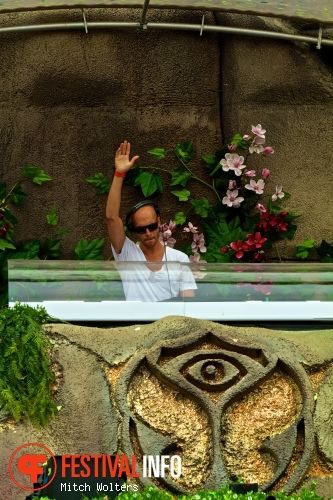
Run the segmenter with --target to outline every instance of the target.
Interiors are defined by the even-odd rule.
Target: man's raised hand
[[[125,173],[131,169],[132,168],[139,157],[140,156],[134,156],[131,160],[129,159],[131,146],[130,143],[125,140],[126,141],[122,142],[116,152],[115,157],[115,167],[116,171],[123,173]]]

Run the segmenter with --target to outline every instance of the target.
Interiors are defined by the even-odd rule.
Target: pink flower
[[[235,175],[240,176],[242,173],[242,169],[243,169],[247,166],[243,164],[244,158],[243,156],[239,156],[236,154],[235,153],[231,168],[234,170],[235,174]]]
[[[164,231],[170,230],[172,233],[175,232],[176,228],[176,223],[170,220],[169,224],[164,223],[163,225],[160,225],[160,231],[162,232],[166,232]]]
[[[242,170],[247,166],[243,164],[244,158],[245,157],[235,154],[227,153],[224,160],[223,158],[220,162],[224,171],[234,170],[235,174],[235,175],[240,176],[242,172]]]
[[[198,227],[194,227],[192,223],[190,221],[188,224],[188,227],[186,227],[182,230],[185,232],[198,233],[197,228]]]
[[[227,205],[229,207],[239,208],[241,202],[245,200],[244,199],[243,197],[238,197],[238,190],[232,190],[232,191],[228,189],[227,192],[227,196],[224,197],[222,201],[222,203]]]
[[[245,176],[248,177],[255,177],[256,173],[255,174],[255,170],[247,170],[249,171],[245,172]]]
[[[222,169],[227,172],[228,170],[229,172],[230,167],[232,164],[233,159],[235,155],[236,154],[228,153],[226,154],[225,155],[225,159],[222,159],[220,162],[221,166],[222,164]]]
[[[176,228],[177,224],[176,226],[176,223],[171,220],[170,221],[168,226],[172,233],[175,232]]]
[[[189,257],[190,262],[194,263],[198,263],[200,261],[200,263],[206,263],[208,262],[204,260],[200,260],[200,254],[197,252],[195,253],[194,254],[194,255]]]
[[[206,269],[204,266],[202,266],[198,265],[200,266],[195,266],[195,269],[198,269],[198,271],[194,271],[192,268],[192,273],[195,279],[201,279],[205,277],[207,273],[200,272]],[[189,257],[190,262],[193,263],[199,263],[199,264],[203,263],[207,263],[208,262],[204,260],[200,260],[200,255],[197,251],[194,255]]]
[[[263,237],[259,231],[257,231],[254,235],[252,234],[247,234],[247,238],[246,242],[251,250],[258,249],[260,249],[265,241],[267,241],[267,238]]]
[[[270,170],[266,168],[264,168],[262,172],[262,176],[264,180],[267,180],[269,178],[270,174]]]
[[[256,228],[267,232],[268,231],[273,231],[276,233],[278,233],[282,231],[287,231],[288,227],[288,222],[284,221],[283,217],[278,217],[278,215],[269,213],[266,209],[266,212],[261,212],[260,215],[261,220],[262,221],[257,224],[256,223]]]
[[[163,232],[161,233],[168,231],[169,229],[169,228],[168,224],[164,223],[163,225],[160,225],[159,230],[160,228],[160,232]]]
[[[243,140],[248,141],[252,138],[251,137],[250,135],[244,135],[243,138]]]
[[[229,184],[228,189],[230,190],[237,189],[237,184],[235,180],[229,180]]]
[[[263,152],[264,151],[264,147],[261,145],[265,143],[265,139],[260,137],[256,136],[254,140],[252,142],[249,148],[250,155],[251,154],[255,153],[254,152],[258,153],[258,154]]]
[[[266,130],[262,128],[261,124],[256,125],[258,126],[252,126],[251,130],[253,134],[254,134],[261,138],[265,138],[265,134]]]
[[[234,144],[232,144],[228,145],[229,152],[230,151],[235,151],[237,148],[238,144],[236,143]]]
[[[282,186],[276,186],[276,190],[274,194],[272,196],[272,201],[276,201],[278,198],[281,199],[285,196],[284,192],[282,190]]]
[[[256,206],[259,210],[259,211],[263,213],[267,211],[263,204],[259,203],[258,202]]]
[[[204,252],[208,251],[207,250],[205,246],[205,242],[204,237],[202,232],[200,235],[196,234],[193,234],[193,241],[191,245],[192,251],[195,252],[198,250],[204,253]]]
[[[221,249],[220,247],[220,252],[224,253],[224,254],[228,252],[229,251],[229,247],[222,247]]]
[[[242,240],[238,240],[237,242],[232,242],[230,245],[231,248],[235,251],[236,251],[236,255],[234,256],[239,259],[243,257],[244,251],[248,251],[248,246],[246,242],[242,242]]]
[[[268,146],[264,148],[264,153],[268,155],[270,155],[274,153],[274,149],[271,147]]]
[[[160,234],[159,240],[164,246],[168,246],[172,248],[176,242],[176,240],[170,236],[172,234],[170,229],[168,229]]]
[[[251,179],[250,182],[250,184],[246,184],[245,187],[246,189],[250,190],[255,191],[258,195],[263,193],[263,192],[265,185],[264,181],[261,179],[259,179],[257,183],[255,180]]]

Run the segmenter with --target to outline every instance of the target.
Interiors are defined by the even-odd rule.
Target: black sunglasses
[[[147,229],[151,232],[155,231],[157,228],[159,224],[159,222],[157,221],[153,223],[145,226],[139,226],[134,228],[135,233],[139,234],[143,234],[145,233]]]

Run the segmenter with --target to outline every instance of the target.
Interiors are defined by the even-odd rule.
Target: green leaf
[[[159,175],[155,173],[146,172],[142,172],[136,177],[135,181],[134,186],[140,186],[142,190],[143,195],[148,198],[157,191],[163,193],[162,183],[162,179]]]
[[[184,163],[188,163],[191,160],[196,156],[196,152],[193,148],[193,142],[191,139],[183,143],[178,143],[175,149],[175,153],[177,157],[177,158],[181,159]]]
[[[215,167],[217,162],[217,158],[215,154],[209,154],[205,155],[202,155],[201,157],[204,161],[205,162],[207,167]]]
[[[327,257],[323,257],[322,260],[323,263],[333,263],[333,257],[331,257],[325,256]]]
[[[5,238],[6,236],[7,241],[13,242],[14,236],[14,230],[11,228],[7,230],[6,234]]]
[[[103,249],[104,242],[104,238],[97,238],[90,241],[90,242],[82,238],[80,240],[75,248],[75,255],[74,260],[103,260],[101,253]]]
[[[183,225],[186,221],[186,214],[185,216],[184,212],[179,212],[177,213],[176,213],[173,220],[178,225]]]
[[[56,213],[56,209],[55,205],[53,205],[50,213],[46,215],[46,219],[48,224],[54,226],[56,226],[58,223],[59,218],[57,214]]]
[[[230,231],[231,232],[238,228],[240,225],[240,220],[238,216],[236,216],[228,223],[228,227]]]
[[[10,225],[14,225],[18,223],[18,221],[14,214],[9,209],[5,209],[4,213],[5,217],[5,220],[9,221],[12,224]]]
[[[40,248],[40,243],[38,240],[34,240],[24,245],[17,247],[17,251],[13,253],[12,253],[7,257],[10,259],[36,259],[40,258],[38,256]]]
[[[42,185],[43,182],[50,181],[52,180],[52,177],[46,174],[42,171],[39,175],[34,177],[32,180],[35,184]]]
[[[191,173],[182,166],[177,166],[179,167],[175,168],[170,171],[172,178],[169,186],[182,185],[184,188],[191,179],[192,177]]]
[[[293,255],[293,257],[304,260],[308,257],[311,249],[314,248],[314,240],[313,240],[309,238],[308,239],[298,245],[296,245],[297,250],[296,251]]]
[[[203,221],[203,226],[205,233],[205,238],[208,246],[214,243],[218,249],[225,246],[229,245],[230,243],[239,239],[243,240],[246,234],[240,227],[235,227],[238,225],[231,223],[227,224],[225,220],[218,222],[212,220]],[[223,260],[219,260],[220,262],[225,261]]]
[[[4,238],[0,238],[0,251],[2,251],[6,249],[6,248],[11,249],[15,249],[15,246],[9,242],[5,239]]]
[[[22,188],[20,184],[17,184],[13,189],[12,193],[13,193],[10,200],[14,205],[19,206],[20,206],[25,198],[26,198],[27,194],[23,192]]]
[[[307,250],[303,250],[299,249],[293,254],[293,258],[294,257],[298,258],[302,260],[306,259],[309,255],[309,251]]]
[[[33,166],[29,164],[28,164],[22,167],[22,169],[23,173],[25,178],[29,178],[32,179],[36,176],[40,174],[42,171],[42,170]]]
[[[134,185],[136,178],[139,174],[141,171],[140,167],[133,167],[128,171],[125,179],[124,182],[125,185]]]
[[[66,235],[67,234],[71,232],[71,228],[67,228],[63,229],[58,229],[55,231],[55,235],[56,234],[60,236]]]
[[[97,194],[102,194],[109,193],[111,185],[110,182],[103,173],[95,173],[94,175],[85,179],[87,182],[93,184],[97,189],[98,187]]]
[[[218,173],[224,173],[221,166],[220,162],[225,156],[225,154],[229,152],[229,150],[227,146],[223,146],[221,149],[212,154],[208,155],[203,155],[202,158],[205,162],[206,163],[206,167],[211,171],[210,176],[214,176]]]
[[[171,193],[178,197],[179,201],[188,201],[190,194],[191,194],[189,190],[184,189],[181,191],[171,191]]]
[[[230,143],[233,144],[237,144],[237,146],[243,149],[245,149],[247,148],[249,143],[252,142],[252,137],[249,141],[245,141],[241,135],[239,134],[235,134]]]
[[[297,245],[297,248],[312,249],[314,246],[314,239],[307,239],[302,243]]]
[[[272,202],[271,197],[269,197],[267,203],[267,209],[269,212],[270,213],[280,213],[281,209],[281,207],[277,205],[274,205],[273,200]]]
[[[162,148],[155,148],[153,149],[148,151],[148,153],[155,156],[159,159],[164,159],[165,157],[165,150]]]
[[[207,198],[203,197],[201,199],[197,200],[191,200],[191,203],[194,207],[196,215],[197,214],[204,218],[207,218],[212,207],[210,203]]]
[[[47,238],[41,245],[41,249],[44,254],[46,259],[54,259],[59,257],[60,255],[60,247],[61,243],[59,239],[49,239]]]
[[[289,223],[296,219],[297,218],[301,217],[301,215],[297,215],[297,214],[293,212],[289,212],[287,216],[285,217],[285,221]]]
[[[52,177],[46,174],[45,173],[43,169],[37,168],[29,164],[22,167],[22,170],[25,178],[30,178],[35,183],[39,185],[40,185],[44,182],[52,180]]]
[[[329,244],[326,240],[322,240],[322,241],[319,247],[316,248],[316,252],[323,262],[331,262],[331,260],[329,259],[333,258],[333,246]]]

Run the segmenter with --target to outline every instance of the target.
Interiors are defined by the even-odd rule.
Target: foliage
[[[104,238],[98,238],[94,239],[90,242],[82,238],[78,243],[75,249],[75,255],[74,260],[102,260],[101,252],[104,244]]]
[[[203,179],[196,174],[195,165],[190,164],[198,158],[192,140],[178,143],[173,152],[178,163],[171,168],[157,166],[137,167],[128,172],[126,183],[141,188],[142,193],[146,198],[163,191],[163,176],[168,175],[170,191],[185,208],[178,212],[169,224],[163,224],[161,242],[173,247],[176,240],[171,236],[176,230],[176,226],[187,224],[182,233],[182,239],[186,238],[184,232],[193,240],[180,248],[190,256],[191,261],[197,262],[203,252],[208,262],[255,262],[267,260],[266,252],[284,238],[293,239],[297,227],[294,222],[299,215],[285,210],[281,203],[291,195],[282,190],[282,186],[277,186],[271,195],[266,194],[270,170],[265,168],[258,174],[248,166],[255,156],[264,156],[267,160],[275,152],[271,146],[264,146],[266,132],[259,124],[251,128],[251,134],[244,135],[236,134],[229,143],[214,153],[202,155],[201,159],[206,167],[207,174]],[[98,187],[98,193],[108,191],[110,184],[102,174],[98,173],[86,180]],[[167,152],[162,148],[156,148],[148,151],[158,161],[171,163]],[[188,217],[191,211],[202,218],[202,233],[197,227],[195,231]],[[195,196],[197,182],[201,184],[212,194],[208,199],[205,195],[199,198]],[[301,247],[298,252],[297,258],[302,258],[308,249]],[[237,154],[237,150],[244,150],[243,156]]]
[[[327,241],[323,240],[319,246],[315,247],[315,241],[312,239],[306,239],[303,243],[296,245],[297,249],[293,256],[299,258],[303,260],[309,257],[311,250],[315,249],[318,257],[323,263],[333,263],[333,245],[330,245]]]
[[[178,500],[264,500],[271,495],[277,500],[325,500],[324,498],[316,494],[316,483],[313,481],[310,488],[304,488],[298,493],[287,495],[282,491],[273,494],[260,492],[255,493],[237,494],[230,490],[229,485],[225,485],[216,491],[200,491],[196,493],[188,495],[182,495],[176,496],[167,491],[158,489],[151,486],[146,488],[140,492],[135,492],[131,490],[122,493],[118,496],[119,500],[175,500],[178,498]],[[101,494],[90,499],[91,500],[111,500],[111,497],[104,493]],[[82,500],[90,500],[84,494]],[[50,500],[46,497],[42,497],[41,500]],[[327,500],[332,500],[332,498]]]
[[[148,198],[163,192],[163,183],[167,175],[171,193],[182,206],[170,222],[161,224],[161,243],[172,247],[176,244],[175,233],[181,236],[182,244],[179,248],[189,255],[191,262],[259,262],[268,260],[266,251],[273,249],[281,261],[278,247],[279,241],[294,238],[297,227],[295,222],[299,215],[284,208],[282,204],[291,196],[280,185],[276,185],[274,193],[267,193],[271,171],[267,167],[257,172],[249,166],[261,156],[268,161],[274,153],[274,148],[265,145],[265,131],[260,124],[251,127],[251,133],[243,135],[235,134],[229,144],[224,145],[216,152],[202,155],[200,159],[206,168],[206,174],[202,178],[197,174],[198,158],[192,140],[177,143],[172,153],[177,163],[173,165],[168,151],[159,147],[147,151],[163,166],[136,166],[127,173],[125,184],[139,187],[143,195]],[[302,260],[315,256],[314,249],[322,262],[333,262],[333,246],[324,241],[317,248],[313,239],[309,239],[298,245],[293,257]],[[97,173],[86,180],[97,188],[99,194],[109,192],[111,182],[101,173]],[[190,212],[201,218],[201,229],[195,228],[189,220]],[[205,187],[211,196],[195,197],[198,183]],[[200,260],[203,253],[206,260]]]
[[[50,350],[50,343],[42,333],[42,325],[48,322],[49,318],[44,308],[32,308],[17,303],[11,308],[0,308],[0,403],[1,409],[8,412],[17,421],[24,417],[38,427],[47,425],[50,419],[54,418],[57,408],[52,397],[52,388],[54,381],[54,376],[50,366],[49,354]]]
[[[69,233],[71,228],[58,228],[59,220],[56,205],[53,204],[50,212],[46,214],[46,221],[49,231],[48,237],[42,240],[34,239],[28,242],[19,244],[14,244],[14,226],[19,222],[13,212],[13,206],[21,206],[27,196],[23,190],[22,185],[26,180],[30,180],[37,185],[41,185],[45,182],[53,179],[41,169],[26,164],[22,169],[22,175],[12,188],[8,190],[5,182],[0,182],[0,308],[8,303],[8,259],[58,259],[61,255],[61,237]],[[82,238],[78,243],[74,250],[74,259],[89,260],[98,260],[102,259],[101,254],[104,242],[104,238],[96,238],[90,242]],[[98,179],[94,184],[98,186]]]

